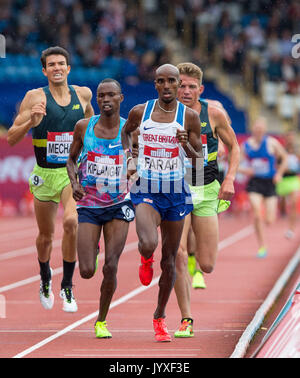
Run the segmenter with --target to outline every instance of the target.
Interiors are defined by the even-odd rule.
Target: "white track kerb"
[[[235,347],[235,349],[230,358],[243,358],[252,339],[262,323],[266,315],[285,286],[294,271],[297,267],[300,262],[300,246],[295,254],[291,259],[283,272],[279,278],[263,303],[257,311],[254,317],[245,330],[239,340]]]

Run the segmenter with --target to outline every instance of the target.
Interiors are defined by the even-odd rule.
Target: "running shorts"
[[[91,223],[100,226],[114,219],[118,219],[123,220],[129,222],[134,221],[135,213],[133,205],[131,201],[125,201],[115,205],[103,208],[79,207],[77,208],[78,218],[78,223]]]
[[[218,195],[220,187],[220,182],[216,179],[211,183],[206,185],[200,186],[190,186],[194,208],[191,214],[202,217],[206,217],[213,216],[228,209],[230,205],[230,201],[222,200],[218,199]]]
[[[269,197],[276,196],[275,184],[273,183],[273,179],[271,178],[266,178],[252,177],[249,181],[246,188],[246,191],[250,193],[250,192],[254,192],[260,194],[264,197]]]
[[[59,204],[62,191],[70,182],[67,171],[66,167],[58,168],[42,168],[36,164],[33,170],[29,179],[29,186],[30,190],[34,197],[41,201],[52,201]]]
[[[300,178],[296,175],[292,176],[284,176],[280,182],[276,184],[276,193],[280,196],[286,196],[292,193],[293,192],[300,190]]]
[[[137,183],[140,184],[140,190],[131,190],[130,196],[133,204],[136,206],[139,204],[143,203],[147,204],[151,206],[160,214],[161,220],[178,221],[182,219],[192,211],[193,209],[191,194],[187,185],[184,185],[184,181],[177,186],[178,191],[174,193],[174,189],[176,186],[167,191],[161,190],[164,188],[158,188],[157,192],[153,187],[148,191],[150,188],[147,187],[148,183],[145,184],[146,188],[140,183],[140,178]]]

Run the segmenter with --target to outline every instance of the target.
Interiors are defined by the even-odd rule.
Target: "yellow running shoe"
[[[260,258],[265,258],[267,254],[267,249],[265,247],[261,247],[261,249],[260,247],[257,253],[257,257]]]
[[[112,337],[111,333],[107,330],[107,325],[106,321],[100,322],[101,321],[97,321],[95,325],[95,333],[97,338],[110,338]]]
[[[204,279],[203,273],[199,270],[197,270],[194,275],[193,278],[192,283],[192,287],[196,289],[200,288],[201,289],[205,289],[206,287],[206,285]]]
[[[192,255],[188,255],[188,266],[187,264],[189,274],[192,276],[194,275],[196,268],[196,260],[195,255],[191,254]]]
[[[192,337],[194,336],[193,329],[193,320],[191,319],[182,319],[180,328],[179,329],[179,330],[174,333],[174,337],[177,338],[187,338]]]

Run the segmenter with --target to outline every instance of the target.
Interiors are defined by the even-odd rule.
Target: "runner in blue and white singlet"
[[[133,177],[136,173],[140,176],[136,183],[131,189],[131,199],[136,209],[136,229],[139,239],[138,248],[141,255],[141,264],[139,268],[139,275],[142,285],[150,285],[153,275],[153,254],[158,244],[158,232],[156,228],[160,227],[162,243],[161,273],[157,305],[153,318],[153,324],[156,341],[163,342],[172,340],[165,323],[165,309],[175,281],[175,260],[184,224],[184,217],[193,209],[190,192],[184,185],[184,179],[185,169],[184,165],[185,157],[191,158],[194,166],[198,158],[203,161],[202,147],[200,135],[201,126],[199,117],[197,113],[181,104],[176,100],[178,88],[180,82],[178,69],[169,63],[157,68],[155,75],[155,88],[158,93],[158,98],[135,106],[129,113],[128,118],[121,132],[123,145],[127,158],[127,177]],[[135,147],[134,139],[138,133],[138,163],[135,165],[130,147]]]
[[[160,214],[162,219],[173,220],[179,220],[189,213],[193,208],[189,188],[184,182],[185,168],[184,162],[186,155],[183,149],[176,138],[177,129],[184,130],[185,106],[178,102],[173,122],[167,123],[161,123],[153,121],[151,117],[156,101],[157,100],[149,100],[146,104],[140,127],[139,144],[139,153],[137,171],[140,178],[137,183],[131,190],[131,197],[132,201],[135,205],[142,202],[152,205]]]

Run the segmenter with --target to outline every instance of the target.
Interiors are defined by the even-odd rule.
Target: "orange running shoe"
[[[153,325],[155,333],[155,337],[156,341],[163,342],[169,342],[171,341],[171,337],[169,333],[168,334],[167,326],[166,326],[164,318],[159,318],[157,319],[153,319]]]
[[[145,259],[142,255],[141,258],[141,264],[139,268],[139,277],[141,282],[144,286],[148,286],[151,282],[153,277],[153,269],[152,265],[154,261],[153,258],[153,254],[149,259]]]

